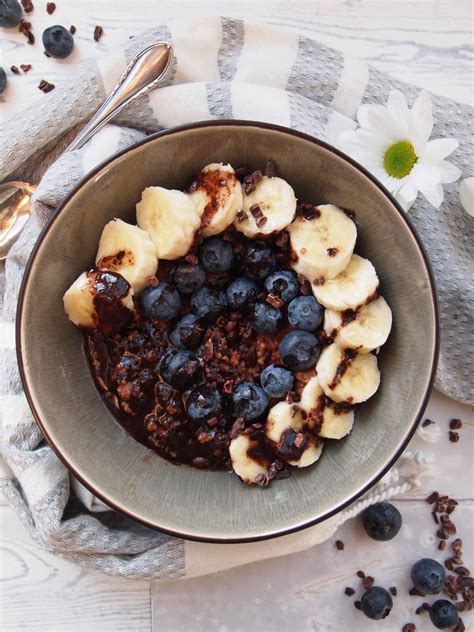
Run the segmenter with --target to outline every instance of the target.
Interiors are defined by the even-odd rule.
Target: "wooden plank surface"
[[[344,552],[335,552],[333,541],[289,558],[271,560],[201,579],[153,586],[146,582],[118,580],[90,573],[62,559],[45,552],[32,542],[10,507],[0,503],[0,629],[5,632],[44,630],[50,632],[99,632],[111,630],[169,632],[231,632],[252,629],[262,632],[291,629],[295,632],[330,630],[334,632],[350,629],[354,632],[400,630],[403,623],[415,620],[418,631],[431,629],[426,618],[413,615],[413,604],[418,602],[406,595],[409,565],[418,557],[432,554],[433,527],[423,499],[434,487],[463,499],[456,517],[466,543],[466,562],[472,566],[473,534],[472,416],[470,411],[435,393],[426,414],[442,427],[443,441],[430,447],[417,437],[409,449],[432,450],[436,470],[408,500],[398,502],[406,523],[400,538],[385,545],[375,544],[364,536],[356,520],[346,524],[338,536],[347,543]],[[87,57],[103,55],[121,40],[167,18],[199,15],[226,15],[292,26],[334,48],[363,58],[396,77],[467,103],[472,103],[472,3],[468,0],[323,0],[281,2],[229,1],[193,2],[142,0],[58,0],[55,15],[47,15],[44,1],[36,0],[31,18],[37,42],[33,47],[25,45],[23,36],[9,31],[0,32],[0,64],[8,69],[12,64],[31,63],[33,67],[29,74],[11,77],[9,88],[0,100],[0,117],[14,114],[42,96],[36,87],[42,77],[58,85],[67,81],[71,67]],[[358,586],[353,573],[363,567],[383,585],[398,585],[399,593],[393,615],[381,625],[361,617],[341,591],[344,585]],[[44,58],[40,41],[43,28],[56,23],[77,26],[75,53],[67,60],[60,61]],[[458,445],[446,441],[448,419],[456,415],[469,422]],[[105,31],[99,43],[93,42],[93,29],[99,23]]]

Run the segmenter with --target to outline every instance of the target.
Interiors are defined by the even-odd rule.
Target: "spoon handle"
[[[173,58],[173,49],[171,44],[167,42],[159,42],[149,46],[138,54],[130,63],[112,92],[90,120],[79,133],[65,151],[71,151],[81,147],[106,123],[129,103],[141,95],[154,88],[165,77]]]

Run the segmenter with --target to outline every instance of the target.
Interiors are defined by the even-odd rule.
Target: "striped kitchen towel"
[[[34,198],[35,216],[11,252],[0,277],[4,286],[1,343],[0,395],[4,425],[0,485],[7,499],[14,505],[35,540],[43,546],[81,564],[114,575],[166,580],[203,574],[261,559],[301,550],[329,538],[342,522],[362,509],[368,503],[412,490],[426,464],[421,454],[407,454],[371,493],[354,507],[320,525],[270,541],[240,545],[217,545],[187,542],[149,530],[107,509],[71,478],[46,443],[33,420],[21,388],[14,352],[14,321],[18,291],[26,262],[42,225],[54,209],[90,169],[112,153],[153,131],[184,123],[206,119],[233,118],[266,121],[288,126],[334,143],[340,131],[356,129],[355,114],[362,103],[385,104],[390,90],[398,87],[411,103],[419,91],[413,86],[400,83],[350,56],[345,56],[295,32],[231,19],[209,18],[171,21],[130,40],[111,56],[85,62],[63,83],[27,111],[0,125],[0,171],[2,179],[28,179],[44,171],[44,167],[65,143],[66,135],[89,119],[119,78],[126,64],[145,46],[161,39],[173,42],[176,58],[166,86],[133,103],[80,150],[62,155],[46,170]],[[458,183],[446,184],[444,202],[437,210],[419,196],[409,213],[428,250],[439,287],[442,329],[441,358],[437,380],[438,389],[460,401],[473,400],[467,348],[473,295],[469,283],[469,258],[468,231],[473,221],[460,205]],[[460,145],[450,158],[466,177],[471,175],[472,144],[467,123],[471,114],[470,107],[433,95],[434,136],[455,137]]]

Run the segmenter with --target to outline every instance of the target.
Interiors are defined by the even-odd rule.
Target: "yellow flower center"
[[[391,176],[398,179],[402,179],[410,173],[418,158],[415,153],[413,145],[408,141],[401,141],[390,146],[386,151],[384,155],[384,167],[386,172]]]

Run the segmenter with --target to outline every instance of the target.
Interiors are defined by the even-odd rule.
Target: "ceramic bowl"
[[[382,186],[364,169],[329,145],[300,133],[272,125],[240,121],[213,121],[171,129],[149,137],[115,155],[89,173],[62,204],[42,234],[28,264],[20,296],[17,327],[18,357],[25,391],[35,418],[53,449],[78,480],[111,507],[148,526],[183,538],[219,542],[241,542],[273,537],[317,523],[341,510],[374,484],[397,460],[411,437],[427,403],[437,363],[438,329],[435,287],[426,254],[406,215]],[[299,199],[316,203],[332,203],[355,210],[358,224],[356,251],[373,262],[380,278],[382,292],[393,311],[393,330],[379,357],[382,380],[378,393],[366,403],[357,407],[355,428],[347,439],[327,442],[321,459],[315,466],[293,472],[288,479],[273,482],[268,488],[246,487],[231,473],[204,471],[169,463],[131,438],[114,420],[95,389],[83,351],[81,333],[64,316],[62,294],[83,270],[92,267],[102,226],[116,216],[135,223],[135,206],[145,186],[158,185],[171,188],[184,188],[205,164],[222,161],[259,169],[269,158],[276,162],[279,174],[292,185]]]

